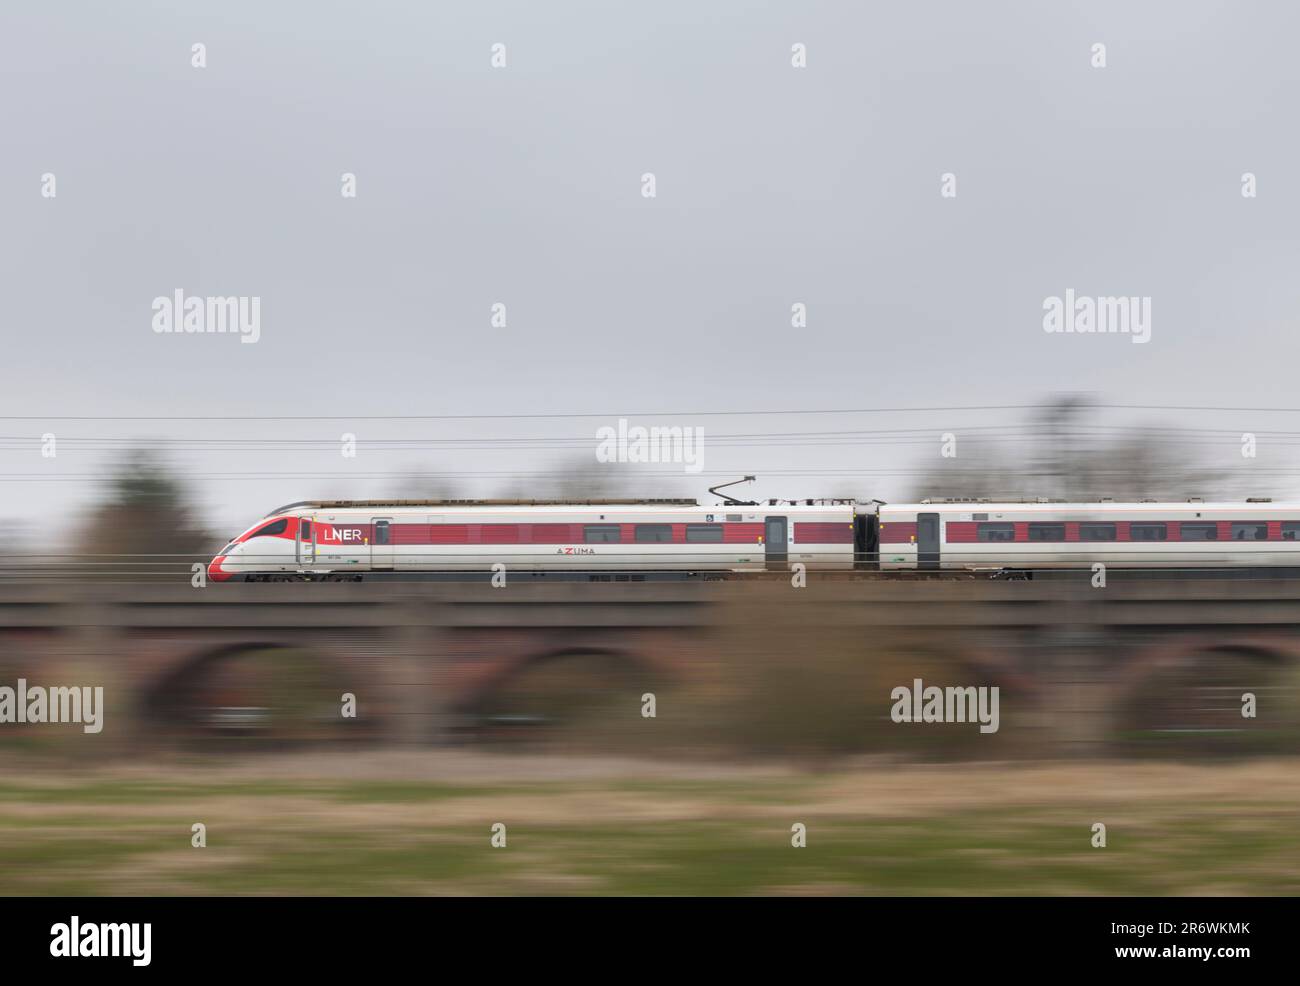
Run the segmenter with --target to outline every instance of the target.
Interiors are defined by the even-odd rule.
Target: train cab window
[[[638,524],[635,528],[635,539],[637,543],[668,543],[672,541],[672,524]]]
[[[1015,538],[1014,524],[1008,523],[979,523],[977,529],[977,539],[981,542],[1012,542]]]
[[[1130,528],[1130,541],[1165,541],[1167,536],[1167,528],[1165,523],[1131,523]]]
[[[687,542],[696,543],[722,543],[724,539],[724,530],[722,524],[687,524],[685,533]]]
[[[616,524],[584,525],[584,542],[589,543],[619,543],[621,539],[621,526]]]
[[[379,520],[374,522],[374,544],[379,545],[386,545],[390,544],[390,522],[386,520]]]
[[[265,526],[250,536],[250,538],[265,536],[274,536],[285,533],[289,522],[286,517]]]
[[[1181,523],[1180,533],[1182,541],[1208,541],[1217,540],[1217,523]]]
[[[1231,539],[1236,540],[1267,540],[1267,522],[1243,522],[1231,524]]]
[[[1292,541],[1300,540],[1300,522],[1283,522],[1281,526],[1281,535],[1283,540]]]
[[[1115,523],[1079,523],[1079,541],[1097,542],[1115,541],[1117,537],[1117,529]]]
[[[1028,528],[1028,540],[1039,542],[1065,542],[1065,525],[1061,523],[1029,523]]]

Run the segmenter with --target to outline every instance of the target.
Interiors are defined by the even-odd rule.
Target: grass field
[[[1110,763],[917,766],[858,763],[820,769],[648,764],[607,758],[371,751],[246,759],[233,765],[199,761],[103,768],[83,773],[28,759],[5,761],[0,784],[0,892],[7,894],[817,894],[1294,894],[1300,892],[1300,762],[1288,759],[1197,765]],[[807,849],[791,847],[791,825],[807,825]],[[207,848],[191,848],[191,825],[207,826]],[[507,847],[491,847],[491,825],[507,825]],[[1107,847],[1091,847],[1093,823],[1107,825]]]

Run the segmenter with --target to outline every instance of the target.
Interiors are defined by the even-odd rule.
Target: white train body
[[[855,507],[851,504],[778,506],[724,504],[707,508],[688,501],[561,503],[472,503],[341,501],[295,504],[274,512],[233,540],[209,566],[210,578],[220,581],[289,577],[339,578],[386,573],[489,573],[496,571],[576,573],[745,572],[787,567],[796,561],[816,570],[852,569],[854,562]]]
[[[569,503],[514,501],[319,501],[294,504],[277,510],[233,540],[208,566],[212,580],[347,579],[515,572],[583,577],[680,576],[786,570],[798,562],[812,571],[848,571],[854,569],[1013,572],[1105,566],[1151,569],[1300,568],[1300,503],[1005,503],[959,502],[865,505],[839,501],[701,506],[690,500]]]
[[[1196,569],[1300,566],[1300,505],[1254,501],[1244,503],[1111,503],[991,503],[969,502],[888,504],[879,508],[878,560],[882,570],[1023,570],[1089,567],[1097,562],[1123,568]]]

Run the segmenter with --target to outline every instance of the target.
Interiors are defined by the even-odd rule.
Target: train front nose
[[[229,581],[235,578],[235,573],[231,571],[233,556],[238,550],[238,545],[232,544],[224,548],[221,553],[212,559],[207,568],[207,576],[210,581],[219,582]]]

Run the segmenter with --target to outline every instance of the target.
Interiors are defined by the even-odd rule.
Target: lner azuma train
[[[726,577],[804,564],[811,571],[963,571],[1024,578],[1039,570],[1087,568],[1098,562],[1127,569],[1193,570],[1300,567],[1300,505],[1250,499],[1244,503],[1164,502],[1045,502],[924,501],[912,504],[826,500],[743,502],[729,498],[711,507],[690,500],[350,500],[303,501],[279,508],[232,540],[208,566],[214,581],[337,581],[481,578],[500,570],[540,579],[603,581]]]

